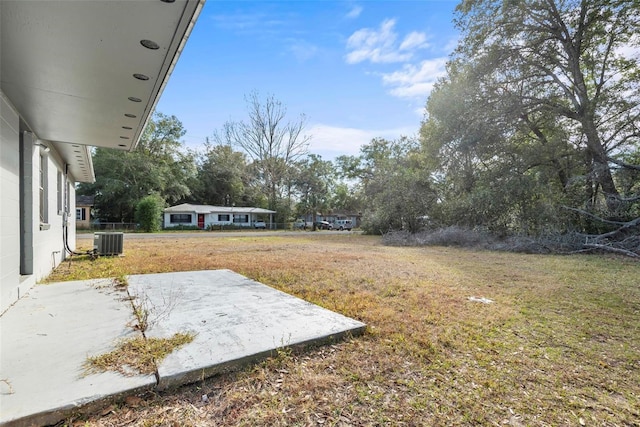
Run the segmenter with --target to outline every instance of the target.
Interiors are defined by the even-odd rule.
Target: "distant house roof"
[[[79,206],[94,206],[94,196],[86,196],[78,195],[80,196],[76,196],[76,205]]]
[[[185,203],[164,209],[164,213],[179,213],[192,212],[205,214],[208,213],[246,213],[269,214],[277,213],[275,211],[254,207],[231,207],[221,206],[199,205]]]

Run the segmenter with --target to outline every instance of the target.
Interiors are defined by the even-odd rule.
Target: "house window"
[[[228,221],[226,222],[230,221],[230,215],[228,214],[219,214],[218,216],[218,220],[219,222]]]
[[[39,181],[40,213],[40,222],[45,224],[48,223],[48,195],[47,180],[48,170],[47,157],[43,155],[40,155]]]
[[[192,221],[192,215],[190,214],[171,214],[170,217],[170,223],[174,224],[178,224],[191,223]]]
[[[85,208],[77,208],[76,211],[76,220],[86,221],[86,212]]]
[[[249,221],[249,215],[234,215],[234,223],[248,223]]]

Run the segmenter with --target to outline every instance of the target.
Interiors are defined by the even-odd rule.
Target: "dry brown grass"
[[[322,425],[342,426],[495,425],[640,425],[640,263],[615,257],[577,256],[567,257],[512,254],[442,248],[384,247],[376,237],[308,233],[293,237],[230,237],[125,241],[126,257],[90,260],[79,257],[59,267],[50,280],[121,276],[125,274],[227,268],[368,324],[365,336],[300,354],[283,351],[272,359],[243,371],[216,377],[168,393],[144,395],[82,420],[68,420],[68,424],[98,426],[137,425],[247,426]],[[495,302],[489,305],[468,300],[470,296],[489,298]]]

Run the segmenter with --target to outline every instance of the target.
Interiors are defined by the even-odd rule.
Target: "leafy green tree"
[[[361,148],[359,159],[347,159],[353,176],[359,176],[362,182],[365,207],[362,227],[365,232],[372,234],[381,234],[391,231],[399,230],[418,231],[422,226],[424,217],[429,212],[430,206],[436,202],[435,193],[432,188],[430,176],[425,172],[424,159],[420,152],[420,145],[415,140],[404,137],[394,141],[376,138]]]
[[[252,200],[246,196],[250,180],[245,154],[233,150],[230,145],[216,145],[206,144],[204,154],[197,168],[196,184],[191,198],[198,203],[222,206],[246,206],[251,204]]]
[[[625,204],[612,170],[617,154],[626,149],[637,140],[637,122],[640,114],[639,59],[631,53],[640,46],[640,5],[637,1],[599,0],[532,1],[466,0],[459,5],[456,23],[464,34],[454,58],[470,67],[472,76],[479,82],[477,95],[484,99],[490,113],[499,112],[508,119],[509,128],[503,130],[503,136],[529,125],[531,135],[542,137],[548,129],[537,126],[541,119],[548,123],[559,122],[568,141],[581,153],[587,176],[582,182],[586,190],[586,206],[589,210],[604,209],[608,215],[618,215]],[[544,137],[538,140],[538,145],[544,144]]]
[[[298,206],[300,213],[311,215],[313,223],[313,229],[315,230],[316,217],[317,211],[325,211],[330,208],[331,192],[335,182],[335,171],[331,161],[323,161],[320,155],[311,154],[305,159],[299,162],[297,166],[297,176],[294,184],[300,197],[300,202]]]
[[[359,187],[356,183],[350,185],[345,182],[340,182],[335,185],[330,203],[332,209],[353,213],[357,213],[362,212],[363,208],[362,198]]]
[[[164,207],[164,202],[162,198],[156,194],[149,195],[140,200],[136,206],[135,213],[135,218],[141,229],[146,232],[155,232],[159,230],[160,226],[162,211]]]
[[[335,187],[332,203],[334,209],[346,211],[354,213],[361,213],[364,209],[365,205],[364,200],[362,176],[363,176],[362,164],[362,160],[360,156],[341,155],[334,160],[334,167],[339,183]]]
[[[459,67],[454,63],[449,66],[449,78],[438,83],[427,103],[428,118],[421,128],[421,138],[425,159],[425,167],[433,177],[434,187],[438,193],[438,203],[431,206],[429,213],[432,222],[443,226],[458,225],[469,227],[483,226],[499,234],[511,232],[534,233],[559,222],[556,211],[550,205],[567,204],[572,196],[579,201],[584,193],[571,192],[569,177],[575,174],[584,175],[583,157],[567,140],[565,133],[557,124],[541,115],[536,120],[513,127],[510,112],[491,107],[483,96],[478,82],[467,67]]]
[[[104,148],[96,148],[93,153],[93,159],[96,182],[91,184],[80,184],[77,194],[94,195],[98,217],[104,221],[117,222],[134,222],[135,208],[139,201],[150,194],[157,194],[169,204],[173,204],[187,197],[191,192],[189,185],[195,176],[195,166],[193,156],[183,152],[180,139],[185,133],[182,124],[175,116],[167,116],[157,112],[149,122],[135,150],[131,152]]]
[[[464,36],[448,66],[448,76],[437,84],[427,103],[428,114],[421,131],[426,166],[433,178],[439,201],[430,210],[431,219],[444,225],[484,226],[496,232],[534,234],[571,230],[601,232],[634,219],[638,199],[637,187],[626,184],[637,168],[637,159],[630,154],[637,151],[637,121],[640,116],[639,71],[637,58],[629,54],[638,43],[637,33],[640,14],[637,2],[579,1],[517,1],[469,0],[458,5],[457,23]],[[608,218],[595,226],[593,218]]]

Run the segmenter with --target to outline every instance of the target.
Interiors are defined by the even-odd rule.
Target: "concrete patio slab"
[[[110,372],[95,374],[87,374],[84,367],[87,357],[110,352],[118,341],[138,334],[129,325],[133,319],[131,305],[125,292],[115,290],[112,280],[79,281],[37,286],[0,317],[0,425],[36,426],[55,423],[76,409],[125,393],[133,393],[156,386],[156,378],[152,375],[126,377]]]
[[[322,343],[338,339],[347,334],[357,335],[364,331],[364,324],[306,302],[227,270],[218,270],[129,276],[129,291],[117,290],[111,279],[68,282],[37,286],[0,317],[0,426],[31,426],[56,423],[78,410],[86,411],[105,406],[113,400],[148,389],[183,385],[269,356],[279,347]],[[194,341],[174,351],[157,368],[157,375],[141,375],[125,376],[115,373],[86,374],[85,367],[87,357],[106,353],[114,349],[120,340],[139,335],[132,327],[135,323],[129,295],[134,296],[133,303],[149,312],[150,325],[145,334],[149,337],[169,337],[178,331],[195,333]]]
[[[136,303],[149,308],[151,326],[146,332],[147,337],[168,338],[178,332],[191,332],[197,335],[192,343],[173,352],[158,366],[159,389],[195,381],[229,369],[267,357],[280,347],[323,343],[341,338],[346,334],[358,335],[364,331],[364,324],[269,287],[228,270],[216,270],[128,276],[130,294],[137,297]]]

